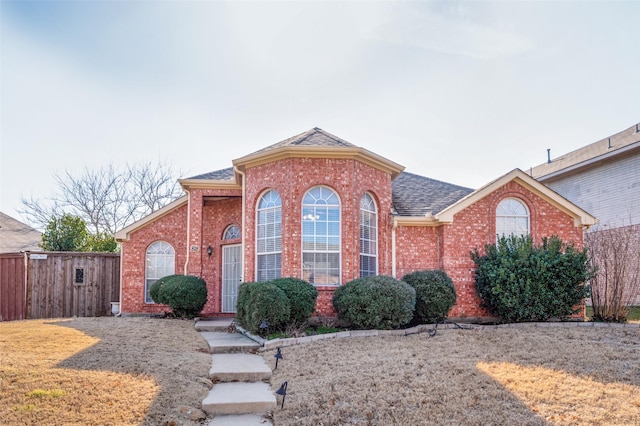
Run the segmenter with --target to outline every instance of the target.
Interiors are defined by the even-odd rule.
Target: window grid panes
[[[282,230],[281,226],[282,218],[282,206],[281,199],[277,191],[271,189],[261,197],[258,203],[257,213],[256,248],[257,254],[256,281],[261,282],[281,277],[281,250]]]
[[[368,194],[364,194],[360,203],[360,277],[362,278],[377,275],[377,211],[375,203],[372,197]]]
[[[528,235],[530,231],[529,228],[530,220],[529,213],[524,203],[514,198],[508,198],[501,201],[498,205],[496,211],[496,233],[498,237],[513,235],[517,236]]]
[[[149,293],[150,286],[162,277],[175,274],[175,253],[173,247],[165,241],[158,241],[150,245],[146,252],[145,302],[146,303],[155,303]]]
[[[229,240],[236,239],[240,238],[240,230],[238,226],[236,225],[231,225],[225,230],[223,238],[225,240]]]
[[[335,192],[327,187],[318,186],[313,188],[306,193],[303,199],[302,212],[302,228],[303,276],[306,281],[316,285],[339,285],[341,273],[340,268],[341,246],[341,221],[340,202]]]

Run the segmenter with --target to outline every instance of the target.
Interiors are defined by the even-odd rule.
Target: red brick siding
[[[157,220],[150,223],[142,228],[131,233],[129,240],[122,242],[121,250],[122,260],[122,289],[121,312],[126,313],[162,313],[170,309],[164,305],[144,303],[145,272],[146,266],[146,251],[149,245],[157,241],[165,241],[173,246],[175,253],[175,273],[182,274],[187,252],[186,239],[187,206],[183,205]]]
[[[403,276],[411,272],[428,269],[439,269],[440,251],[439,243],[441,227],[430,227],[400,226],[396,228],[396,278],[401,280]]]

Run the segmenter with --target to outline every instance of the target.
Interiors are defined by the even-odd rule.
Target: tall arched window
[[[158,241],[153,243],[148,247],[146,252],[145,285],[145,303],[155,303],[150,296],[149,291],[151,285],[159,279],[175,273],[175,252],[173,248],[169,243],[162,241]]]
[[[341,222],[340,201],[336,193],[328,187],[318,186],[309,190],[304,196],[302,206],[302,229],[303,275],[304,279],[313,284],[320,285],[336,285],[340,284],[341,271],[340,267],[341,247]]]
[[[360,202],[360,277],[362,278],[377,275],[377,211],[375,202],[370,194],[364,194]]]
[[[257,258],[256,281],[261,282],[281,277],[281,244],[282,230],[281,226],[282,216],[282,206],[281,199],[277,191],[273,190],[269,190],[260,197],[257,207],[257,223],[256,250]]]
[[[498,237],[512,235],[519,236],[529,234],[529,229],[530,223],[528,210],[525,204],[521,201],[515,198],[506,198],[499,203],[496,210],[496,233]]]

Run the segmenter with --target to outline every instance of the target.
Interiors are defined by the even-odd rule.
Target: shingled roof
[[[472,189],[432,179],[403,171],[392,183],[392,196],[393,206],[396,213],[401,216],[423,216],[428,213],[436,214],[472,192]]]
[[[189,179],[217,180],[215,181],[227,180],[231,181],[234,180],[234,169],[232,167],[223,169],[202,174],[187,178]]]
[[[608,157],[624,153],[630,149],[634,149],[640,146],[640,123],[639,123],[623,131],[553,159],[549,162],[541,164],[531,169],[530,175],[536,179],[547,178],[565,171],[577,169]]]
[[[41,233],[27,225],[1,212],[0,213],[0,253],[7,253],[23,251],[34,251],[41,250],[38,245],[42,240]]]
[[[357,148],[357,146],[348,142],[317,127],[315,127],[307,131],[266,147],[249,155],[264,153],[278,148],[299,146],[330,147],[338,147]]]

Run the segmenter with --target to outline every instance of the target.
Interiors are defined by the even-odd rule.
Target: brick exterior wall
[[[269,189],[277,190],[282,200],[282,276],[302,277],[301,232],[301,203],[306,191],[317,185],[328,186],[337,193],[341,203],[342,226],[341,281],[345,283],[359,276],[359,203],[364,192],[372,195],[378,207],[378,275],[392,275],[391,255],[392,205],[390,175],[358,161],[350,159],[287,158],[246,169],[246,194],[245,239],[243,281],[254,281],[256,272],[255,239],[256,206],[260,196]],[[582,248],[582,229],[574,227],[573,218],[513,180],[456,214],[452,223],[438,226],[398,226],[396,230],[396,275],[399,279],[407,273],[419,270],[441,268],[453,279],[457,293],[457,303],[449,314],[453,318],[468,318],[488,317],[488,312],[481,308],[474,286],[474,264],[469,254],[475,247],[482,251],[485,244],[495,242],[495,213],[498,202],[507,197],[515,197],[524,202],[529,210],[531,233],[536,242],[546,236],[557,235],[565,241],[571,241]],[[176,252],[176,273],[182,273],[188,256],[187,273],[205,278],[208,286],[209,296],[203,315],[221,315],[222,247],[227,244],[240,244],[242,240],[223,241],[223,233],[228,226],[234,224],[242,228],[242,192],[238,190],[216,190],[192,189],[189,194],[190,234],[187,245],[187,204],[131,233],[130,239],[122,244],[123,298],[122,313],[159,313],[169,310],[164,306],[144,303],[145,258],[146,248],[155,241],[162,240],[171,244]],[[316,310],[318,316],[333,316],[332,296],[336,286],[318,286],[319,295]],[[214,251],[208,258],[206,250],[210,245]]]

